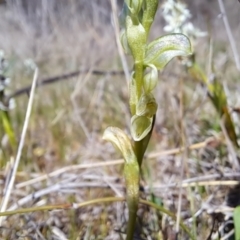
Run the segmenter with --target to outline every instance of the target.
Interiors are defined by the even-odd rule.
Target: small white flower
[[[190,19],[192,15],[191,14],[189,10],[189,8],[188,10],[186,4],[179,2],[175,3],[175,6],[174,6],[177,12],[178,10],[179,14],[185,17],[185,19]]]
[[[165,15],[169,14],[169,12],[171,12],[174,7],[174,3],[175,4],[173,0],[168,0],[170,1],[166,1],[162,6],[164,16]]]
[[[168,25],[164,26],[163,30],[166,32],[173,32],[174,30],[174,29],[171,25]]]
[[[162,6],[163,17],[167,24],[163,29],[165,32],[172,33],[170,32],[178,33],[182,33],[186,35],[193,40],[199,37],[203,37],[207,35],[207,33],[203,32],[196,28],[194,26],[190,21],[190,20],[192,16],[189,10],[185,4],[179,1],[171,0],[166,0],[164,4]]]
[[[191,22],[187,22],[189,23],[184,24],[182,28],[182,32],[186,35],[194,38],[203,37],[207,35],[207,33],[205,32],[200,31],[199,29],[194,27],[194,26]]]

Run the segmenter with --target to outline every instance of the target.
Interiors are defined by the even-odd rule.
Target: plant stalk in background
[[[239,147],[237,140],[237,137],[234,124],[231,117],[228,107],[227,98],[222,84],[216,76],[213,69],[212,62],[210,64],[212,79],[210,80],[207,75],[203,70],[198,64],[195,59],[194,54],[190,57],[182,62],[186,67],[188,71],[192,76],[192,77],[205,85],[208,91],[208,95],[220,118],[223,118],[224,126],[230,139],[234,146]],[[196,41],[199,37],[203,37],[207,36],[207,33],[202,31],[195,27],[191,21],[192,16],[188,8],[184,3],[173,0],[166,0],[162,7],[163,18],[164,18],[167,24],[163,29],[167,32],[181,33],[186,35],[190,39],[193,46],[195,45]]]

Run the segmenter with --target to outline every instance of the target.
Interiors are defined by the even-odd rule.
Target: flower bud
[[[152,123],[153,118],[149,118],[144,116],[140,116],[134,115],[131,119],[131,134],[134,140],[135,141],[139,141],[143,139],[143,138],[147,136],[147,134],[151,131]]]
[[[143,94],[139,100],[139,101],[136,108],[136,114],[139,116],[145,116],[150,118],[151,117],[156,113],[157,109],[158,106],[154,97],[153,94],[149,93],[145,93],[147,94]]]
[[[158,72],[157,68],[153,65],[149,65],[149,67],[151,67],[150,73],[149,71],[148,73],[144,75],[143,82],[143,86],[146,93],[149,93],[156,87],[158,79]]]
[[[133,14],[137,15],[140,11],[142,7],[143,1],[144,0],[125,0],[125,2],[127,5],[132,14]]]
[[[138,62],[143,61],[145,50],[146,38],[146,34],[145,30],[142,25],[138,22],[137,24],[134,24],[132,18],[129,16],[127,16],[126,21],[126,30],[128,43],[135,61],[136,62]]]
[[[120,39],[123,49],[125,53],[125,54],[129,54],[130,53],[130,49],[127,39],[126,31],[124,30],[122,30],[120,34]]]

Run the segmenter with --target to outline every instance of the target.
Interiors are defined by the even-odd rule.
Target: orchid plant
[[[184,35],[180,33],[170,34],[160,37],[149,43],[147,41],[150,29],[155,17],[159,2],[158,0],[125,0],[121,18],[124,23],[124,27],[121,33],[121,40],[124,50],[132,55],[133,61],[133,69],[129,83],[129,106],[131,113],[131,118],[130,127],[131,137],[122,130],[116,127],[109,127],[104,131],[103,139],[110,141],[119,149],[122,154],[125,161],[124,168],[124,175],[126,186],[126,196],[129,213],[129,217],[127,229],[127,240],[133,240],[139,199],[139,189],[140,171],[144,154],[148,145],[154,125],[158,105],[154,96],[154,90],[157,84],[159,71],[163,70],[170,60],[178,56],[184,57],[191,54],[191,47],[190,40]]]

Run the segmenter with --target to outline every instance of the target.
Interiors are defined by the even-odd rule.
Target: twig
[[[239,71],[240,71],[240,65],[239,56],[235,41],[229,24],[227,16],[224,5],[222,0],[218,0],[220,11],[221,11],[223,20],[227,34],[231,47],[233,54],[236,66]]]
[[[51,177],[55,177],[60,175],[66,172],[80,170],[78,169],[93,168],[102,167],[123,164],[125,160],[121,159],[117,159],[115,160],[111,160],[103,162],[85,164],[73,165],[64,167],[60,169],[54,171],[48,174],[45,174],[21,183],[17,184],[15,188],[21,188],[50,178]],[[158,152],[149,153],[146,158],[148,159],[152,159],[161,156],[172,155],[181,153],[184,149],[185,148],[176,148],[174,149]],[[197,143],[190,146],[189,145],[189,150],[194,150],[203,148],[207,146],[210,141],[215,140],[217,139],[215,138],[209,138],[204,141],[199,143]]]
[[[64,189],[66,188],[70,190],[72,188],[85,187],[81,184],[77,185],[74,184],[70,185],[66,184],[64,187],[63,184],[56,184],[54,185],[49,187],[30,194],[21,199],[15,204],[11,206],[8,210],[8,211],[12,211],[26,204],[30,201],[34,200],[55,192],[65,192]],[[165,187],[177,187],[177,188],[181,187],[186,188],[186,187],[205,186],[220,186],[218,185],[225,186],[230,186],[237,185],[239,181],[221,181],[223,180],[218,181],[214,181],[208,182],[210,181],[195,182],[187,183],[185,179],[182,184],[179,185],[178,183],[172,184],[172,186],[168,185]],[[157,190],[160,187],[156,186],[152,186],[151,189]],[[146,193],[150,188],[151,187],[147,187],[143,190],[145,191],[146,189]],[[89,187],[99,187],[101,186],[95,186],[89,185]],[[103,186],[102,187],[107,187],[107,185]],[[120,187],[118,186],[117,190]]]
[[[27,181],[20,183],[16,185],[16,188],[21,188],[35,183],[49,179],[51,177],[59,176],[60,175],[66,172],[70,171],[74,171],[80,169],[90,168],[94,168],[108,166],[123,164],[125,160],[121,159],[116,159],[118,160],[112,160],[105,162],[93,163],[85,164],[73,165],[64,167],[60,169],[54,171],[48,174],[45,174]]]
[[[182,183],[184,174],[184,170],[186,166],[187,162],[188,149],[187,149],[185,128],[184,117],[184,112],[183,99],[182,78],[180,81],[180,95],[181,93],[180,100],[180,107],[179,111],[180,115],[180,125],[181,143],[182,145],[184,150],[182,152],[181,162],[180,173],[180,182],[181,182],[178,194],[177,214],[176,219],[176,232],[177,236],[179,234],[180,226],[181,213],[182,201],[182,196],[183,192]]]
[[[144,189],[144,191],[148,191],[150,188],[155,190],[159,190],[167,188],[184,188],[202,186],[235,186],[239,184],[239,181],[235,180],[220,180],[206,181],[191,181],[193,180],[193,179],[185,179],[187,180],[183,180],[182,183],[177,182],[175,183],[164,185],[153,185],[150,187],[146,186]],[[191,182],[187,182],[190,180]],[[238,176],[240,175],[239,173]]]
[[[38,211],[47,211],[61,209],[75,209],[88,206],[91,205],[98,204],[102,204],[112,202],[121,202],[125,201],[125,198],[121,197],[107,197],[103,198],[99,198],[79,203],[67,203],[55,205],[51,205],[36,207],[26,208],[15,210],[0,213],[0,216],[10,216],[16,214],[21,214],[30,213]]]
[[[64,233],[58,228],[54,226],[54,227],[51,228],[52,233],[60,240],[67,240],[67,239]]]
[[[128,66],[123,50],[120,40],[119,28],[119,24],[117,16],[117,7],[116,0],[110,0],[112,9],[112,12],[114,24],[114,28],[116,40],[117,45],[119,54],[122,64],[126,80],[128,86],[129,79],[130,81],[130,76]]]
[[[23,209],[19,209],[15,211],[10,211],[2,213],[0,213],[0,216],[10,216],[16,214],[21,214],[30,213],[38,211],[47,211],[59,209],[75,209],[88,206],[91,205],[98,204],[102,204],[112,202],[110,203],[117,202],[122,202],[126,200],[125,198],[121,197],[106,197],[104,198],[100,198],[92,200],[79,203],[68,203],[57,205],[52,205],[37,207],[27,208]],[[156,209],[161,212],[166,214],[172,218],[173,220],[177,220],[175,214],[161,206],[151,202],[141,199],[138,201],[142,204],[147,205]],[[192,235],[188,228],[183,222],[184,221],[180,221],[181,228],[188,234],[191,239],[195,239]]]
[[[187,179],[182,182],[185,183],[189,183],[205,181],[209,181],[214,179],[223,178],[238,178],[240,177],[240,173],[228,172],[230,173],[220,173],[209,175],[196,177]]]
[[[57,184],[53,185],[44,189],[42,189],[40,190],[30,194],[21,199],[18,200],[18,201],[8,208],[8,211],[16,210],[18,208],[26,204],[31,201],[33,201],[41,197],[52,193],[57,192],[61,189],[61,185],[60,184]]]
[[[27,130],[30,117],[32,108],[35,90],[38,76],[38,68],[36,68],[34,74],[31,91],[26,113],[25,119],[21,136],[18,148],[16,157],[12,170],[11,178],[10,179],[7,188],[6,186],[6,191],[2,201],[1,206],[0,212],[2,212],[6,210],[7,206],[13,187],[15,179],[21,156],[23,147],[24,145],[25,137]],[[0,218],[0,227],[2,223],[2,220],[4,219]]]
[[[154,152],[147,154],[146,158],[155,158],[160,156],[171,155],[179,154],[183,152],[185,148],[185,147],[179,147],[181,148],[177,148],[163,151],[155,152]],[[221,139],[217,139],[214,137],[209,137],[211,138],[207,138],[205,141],[190,145],[191,146],[187,147],[190,150],[195,150],[199,149],[204,148],[212,141],[221,141]]]
[[[74,71],[70,73],[60,75],[44,79],[38,81],[36,85],[36,87],[40,87],[46,85],[54,83],[59,81],[66,80],[73,77],[77,76],[80,74],[84,74],[89,73],[89,68],[88,70],[84,70]],[[7,103],[12,98],[17,97],[23,94],[27,94],[30,92],[31,88],[32,85],[30,85],[17,90],[8,96],[6,97],[5,102]],[[95,70],[91,70],[91,74],[96,75],[108,75],[106,74],[113,75],[122,75],[125,73],[122,71],[107,71]]]
[[[75,117],[79,124],[83,132],[88,140],[90,139],[90,133],[85,123],[82,118],[82,114],[79,110],[77,98],[81,92],[81,89],[85,89],[83,87],[89,79],[91,75],[91,68],[87,73],[85,77],[84,77],[82,81],[77,81],[77,82],[72,93],[70,98],[73,106],[74,112]]]

